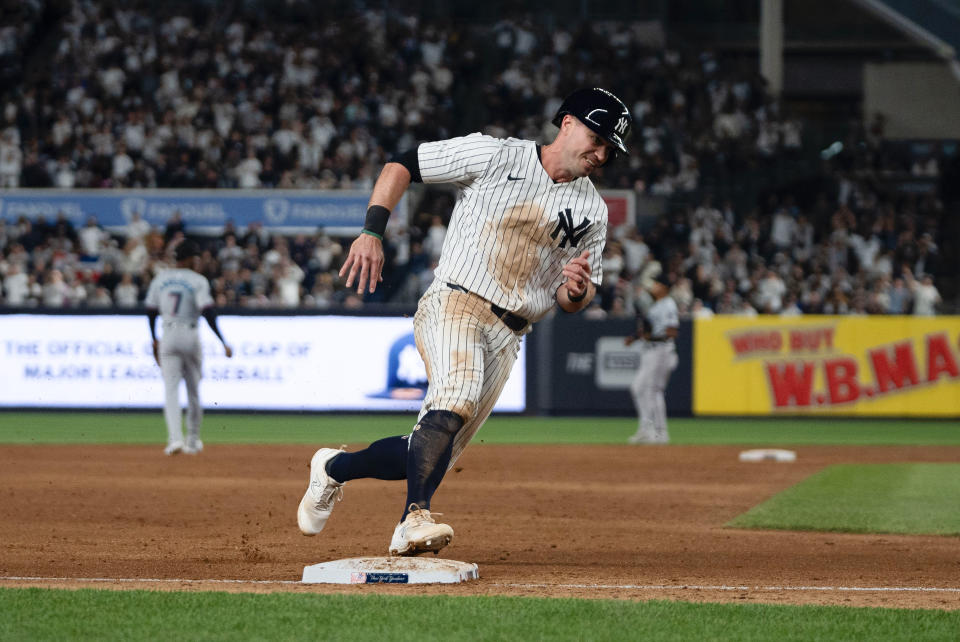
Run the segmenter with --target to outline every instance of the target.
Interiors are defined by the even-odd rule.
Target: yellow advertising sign
[[[829,414],[834,415],[960,417],[960,317],[852,317],[848,316],[756,317],[719,316],[694,321],[693,411],[699,415]]]

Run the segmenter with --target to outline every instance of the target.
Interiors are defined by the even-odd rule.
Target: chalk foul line
[[[890,586],[886,587],[828,586],[800,585],[796,586],[756,585],[744,585],[640,584],[567,584],[493,582],[489,585],[508,588],[531,589],[543,588],[562,589],[633,590],[662,591],[688,590],[697,591],[765,591],[769,592],[786,591],[809,592],[925,592],[960,593],[960,587],[930,587]],[[255,585],[298,585],[303,583],[298,580],[206,579],[168,578],[88,578],[64,577],[13,576],[0,576],[0,581],[13,582],[51,582],[106,583],[191,583]]]

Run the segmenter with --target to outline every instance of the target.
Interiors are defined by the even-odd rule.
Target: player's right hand
[[[233,350],[231,346],[225,344],[224,346],[226,358],[232,358],[233,354]]]
[[[340,278],[347,277],[345,284],[347,288],[352,287],[356,278],[357,285],[357,293],[362,294],[365,288],[369,283],[369,292],[374,293],[378,282],[382,281],[382,270],[385,260],[382,242],[375,237],[368,234],[361,233],[351,245],[348,255],[339,273]]]

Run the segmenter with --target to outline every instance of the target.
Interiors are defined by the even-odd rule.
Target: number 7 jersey
[[[149,285],[145,303],[147,307],[158,310],[164,322],[176,321],[195,324],[205,308],[213,304],[208,281],[205,277],[189,269],[183,268],[162,269],[154,278]]]
[[[563,183],[555,183],[542,166],[536,143],[528,140],[498,139],[478,133],[463,137],[421,144],[418,148],[419,169],[424,183],[451,183],[457,187],[457,197],[435,275],[437,281],[454,283],[495,304],[535,323],[554,307],[556,290],[566,281],[562,274],[563,266],[586,250],[590,250],[591,281],[599,286],[602,278],[601,259],[607,231],[607,206],[587,176]]]

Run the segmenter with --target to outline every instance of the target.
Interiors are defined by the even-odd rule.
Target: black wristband
[[[570,294],[569,287],[567,290],[568,301],[576,303],[582,301],[583,301],[587,294],[589,289],[588,285],[584,290],[582,294],[578,296],[574,296]]]
[[[391,212],[385,207],[378,205],[371,205],[367,211],[363,230],[372,233],[382,239],[386,229],[388,219]]]

